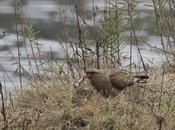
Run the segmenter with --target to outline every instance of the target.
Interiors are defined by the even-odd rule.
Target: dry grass
[[[67,80],[60,77],[56,77],[51,80],[46,82],[45,84],[29,85],[30,87],[26,88],[22,90],[18,90],[14,93],[15,97],[9,104],[9,105],[6,109],[8,124],[7,129],[20,130],[18,129],[33,130],[41,130],[45,129],[50,130],[73,130],[80,129],[84,130],[88,129],[93,130],[151,130],[155,129],[170,130],[175,130],[174,120],[175,122],[175,101],[173,96],[174,92],[173,91],[175,87],[175,74],[168,73],[163,75],[160,71],[155,71],[150,74],[150,79],[146,85],[143,85],[144,88],[138,88],[137,85],[121,93],[116,97],[107,99],[102,97],[93,90],[87,82],[83,82],[80,87],[75,89]],[[4,126],[1,120],[1,128],[5,127]]]

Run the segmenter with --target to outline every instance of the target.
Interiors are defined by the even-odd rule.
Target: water
[[[73,39],[77,37],[77,33],[74,9],[74,6],[70,3],[66,1],[59,1],[63,4],[59,4],[55,1],[43,0],[24,0],[23,10],[25,15],[32,23],[34,30],[40,32],[36,35],[41,38],[37,41],[41,44],[40,46],[41,54],[46,56],[50,54],[51,50],[55,54],[55,58],[59,60],[60,65],[65,63],[64,59],[66,54],[63,48],[65,48],[65,43],[60,41],[64,40],[63,39],[63,23],[68,30],[70,38]],[[8,36],[6,36],[2,39],[0,39],[0,81],[8,87],[19,85],[18,66],[18,55],[15,28],[14,12],[13,3],[11,0],[0,0],[0,32],[7,32]],[[152,35],[152,25],[149,23],[152,22],[148,19],[149,15],[145,12],[150,10],[150,6],[148,7],[141,4],[139,9],[142,11],[138,24],[142,24],[142,31],[136,33],[140,36],[147,37],[147,43],[160,47],[160,38]],[[24,68],[29,71],[32,68],[36,74],[37,73],[37,69],[36,65],[31,58],[32,64],[30,67],[28,60],[28,55],[32,55],[32,51],[28,39],[25,39],[21,36],[19,38],[20,43],[24,43],[24,40],[26,41],[26,45],[22,44],[20,48],[21,58],[21,63]],[[158,53],[151,51],[149,47],[145,45],[141,51],[144,59],[150,66],[156,65],[160,65],[164,60],[162,53]],[[95,0],[94,2],[95,6],[98,6],[98,14],[96,15],[96,19],[101,20],[103,15],[102,14],[104,7],[104,2],[100,0]],[[88,13],[92,11],[92,5],[91,1],[86,0],[84,7]],[[133,47],[133,62],[138,63],[138,52],[136,47]],[[129,52],[130,48],[128,45],[123,51],[124,55],[129,57]],[[87,15],[86,20],[89,25],[93,25],[93,19]],[[41,70],[39,58],[37,62],[39,66],[41,74],[43,71],[43,67]],[[47,69],[48,65],[44,65],[44,69]],[[34,52],[37,53],[37,49],[34,49]],[[61,15],[57,12],[62,12],[62,15]],[[23,81],[27,80],[23,77]],[[129,33],[126,32],[126,35],[129,35]],[[141,7],[144,6],[145,8]],[[97,23],[98,26],[98,20]]]

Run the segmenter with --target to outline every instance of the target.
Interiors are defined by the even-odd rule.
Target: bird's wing
[[[134,77],[130,75],[130,74],[125,71],[121,70],[119,70],[115,69],[117,70],[112,70],[109,75],[109,78],[111,83],[114,88],[122,90],[126,88],[128,86],[130,86],[134,84]]]

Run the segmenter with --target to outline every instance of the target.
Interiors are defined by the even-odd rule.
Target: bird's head
[[[95,69],[88,69],[86,72],[86,77],[89,79],[91,79],[94,74],[99,74],[100,70],[93,68]]]

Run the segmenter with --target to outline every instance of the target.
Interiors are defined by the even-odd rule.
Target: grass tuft
[[[13,110],[9,102],[7,109],[7,117],[8,123],[6,126],[0,125],[10,129],[45,129],[52,130],[50,129],[61,130],[87,130],[85,129],[92,130],[96,129],[99,130],[142,130],[159,129],[161,124],[161,129],[170,130],[174,128],[175,112],[175,101],[173,97],[174,93],[173,93],[175,82],[173,79],[175,78],[175,74],[169,73],[164,74],[163,85],[161,80],[163,75],[160,75],[160,71],[155,71],[149,76],[151,77],[149,81],[146,85],[137,85],[124,91],[117,96],[113,98],[104,98],[93,89],[89,83],[85,81],[77,88],[76,88],[69,82],[65,79],[56,77],[48,81],[43,84],[39,84],[31,85],[27,88],[16,90],[14,94],[15,96],[13,100]]]

